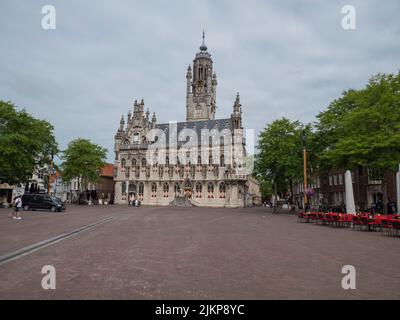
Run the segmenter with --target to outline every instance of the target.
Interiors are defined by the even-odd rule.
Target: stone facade
[[[129,110],[126,121],[122,116],[115,138],[115,161],[114,166],[115,204],[126,204],[135,198],[145,205],[168,205],[175,203],[174,199],[186,197],[193,206],[232,207],[245,207],[251,189],[251,196],[259,197],[259,186],[254,180],[249,181],[249,172],[245,170],[247,158],[242,123],[242,112],[239,93],[237,94],[231,116],[224,119],[215,119],[216,107],[216,93],[217,79],[212,67],[213,62],[205,44],[203,35],[203,43],[191,66],[187,69],[186,122],[157,123],[155,112],[151,117],[148,109],[145,113],[143,99],[139,102],[135,100],[132,114]]]

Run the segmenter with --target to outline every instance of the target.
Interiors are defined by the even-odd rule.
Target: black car
[[[24,194],[22,197],[22,207],[26,210],[46,209],[52,211],[52,212],[65,210],[65,207],[63,202],[59,198],[52,196],[51,196],[44,194]]]

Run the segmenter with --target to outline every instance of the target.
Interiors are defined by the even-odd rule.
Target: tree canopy
[[[67,182],[75,178],[78,178],[79,189],[82,185],[85,186],[91,182],[96,182],[99,177],[101,169],[104,167],[107,153],[108,150],[96,144],[92,143],[87,139],[78,138],[70,142],[66,150],[64,150],[61,158],[63,162],[61,166],[63,176],[63,180]]]
[[[54,134],[54,128],[50,123],[44,120],[40,120],[33,117],[24,110],[18,111],[12,102],[7,102],[0,100],[0,181],[10,183],[8,184],[24,183],[28,180],[36,168],[49,163],[53,155],[58,153],[58,146]]]
[[[311,133],[311,125],[305,126],[297,120],[293,122],[286,118],[282,118],[274,121],[266,126],[259,136],[258,148],[259,152],[256,157],[256,164],[255,168],[256,174],[260,181],[266,180],[276,184],[277,192],[285,192],[290,182],[302,176],[303,160],[302,156],[303,152],[304,141],[310,140]]]
[[[366,166],[385,169],[395,169],[400,161],[400,72],[396,75],[390,74],[379,74],[371,78],[367,86],[360,90],[352,90],[344,92],[341,98],[332,102],[328,109],[317,116],[318,120],[316,124],[318,138],[321,149],[320,158],[322,163],[326,163],[330,167],[341,167],[350,168],[356,166]]]
[[[291,121],[285,118],[274,121],[266,126],[260,135],[258,146],[259,152],[256,157],[256,174],[261,183],[275,181],[277,185],[278,192],[283,191],[289,186],[291,181],[303,178],[303,164],[302,149],[304,145],[307,149],[309,160],[308,170],[320,172],[335,168],[340,169],[349,169],[359,166],[375,168],[396,170],[400,161],[400,72],[396,74],[378,74],[372,77],[364,88],[357,90],[352,89],[343,92],[341,96],[330,103],[327,109],[319,113],[315,123],[305,125],[298,121]]]

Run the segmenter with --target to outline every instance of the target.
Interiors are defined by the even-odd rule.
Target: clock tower
[[[193,68],[189,65],[186,76],[187,82],[186,105],[186,121],[212,120],[215,119],[216,105],[216,89],[217,81],[215,73],[213,73],[213,62],[205,44],[205,36],[203,31],[203,41],[199,51],[196,55],[193,61]]]

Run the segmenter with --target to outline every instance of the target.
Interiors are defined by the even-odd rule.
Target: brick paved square
[[[112,219],[9,262],[0,265],[0,299],[275,299],[400,299],[400,260],[399,239],[383,236],[378,232],[364,232],[298,223],[296,216],[288,214],[273,215],[264,208],[220,209],[159,207],[147,207],[133,208],[118,205],[105,207],[70,206],[64,213],[36,212],[23,212],[21,221],[10,220],[7,209],[0,210],[0,256],[4,255],[33,244],[102,220],[108,217]],[[343,290],[341,286],[342,277],[341,270],[344,265],[353,265],[356,269],[356,290]],[[41,285],[42,277],[41,270],[44,265],[53,265],[56,270],[56,290],[44,290]]]

